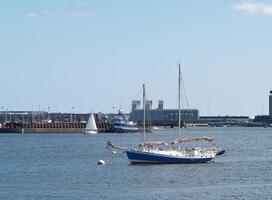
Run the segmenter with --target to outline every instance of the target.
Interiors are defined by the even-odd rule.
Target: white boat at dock
[[[83,129],[83,133],[86,134],[91,134],[91,135],[99,133],[98,132],[98,131],[97,127],[93,113],[91,113],[85,128]]]

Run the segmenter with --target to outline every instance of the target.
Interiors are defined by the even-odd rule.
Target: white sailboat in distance
[[[95,120],[93,113],[91,113],[85,128],[83,129],[83,133],[88,134],[97,134],[98,132],[97,126]]]

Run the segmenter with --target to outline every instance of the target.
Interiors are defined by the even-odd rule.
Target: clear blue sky
[[[25,110],[36,109],[46,110],[49,105],[51,111],[70,112],[73,105],[75,112],[85,112],[94,111],[111,112],[113,106],[129,112],[132,99],[141,99],[141,83],[146,82],[148,98],[154,101],[153,107],[157,107],[157,100],[164,99],[166,108],[177,108],[177,61],[181,58],[182,69],[188,95],[190,107],[200,109],[200,115],[252,115],[268,113],[268,94],[272,86],[272,1],[226,1],[144,0],[131,1],[125,0],[5,0],[0,2],[0,22],[1,28],[0,35],[1,41],[0,48],[1,96],[0,103],[4,110]]]

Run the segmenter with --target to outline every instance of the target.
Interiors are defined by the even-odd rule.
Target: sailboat
[[[185,142],[206,141],[213,141],[215,138],[203,137],[181,138],[174,139],[170,144],[163,141],[145,141],[145,103],[146,101],[145,84],[143,84],[143,142],[140,143],[138,149],[130,149],[126,150],[127,157],[131,163],[148,163],[153,164],[151,163],[162,164],[180,164],[201,163],[205,163],[212,160],[216,155],[216,151],[208,151],[201,148],[181,149],[180,146],[177,148],[173,145],[180,144]],[[181,131],[181,127],[180,96],[181,74],[180,63],[179,66],[179,115],[178,128],[179,136]]]
[[[97,134],[98,132],[97,126],[95,120],[93,113],[91,113],[85,128],[83,129],[83,133],[88,134]]]

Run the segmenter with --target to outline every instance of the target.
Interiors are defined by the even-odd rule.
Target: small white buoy
[[[105,161],[104,160],[100,160],[96,163],[99,165],[105,165]]]
[[[114,154],[118,153],[116,151],[112,151],[113,155]]]

